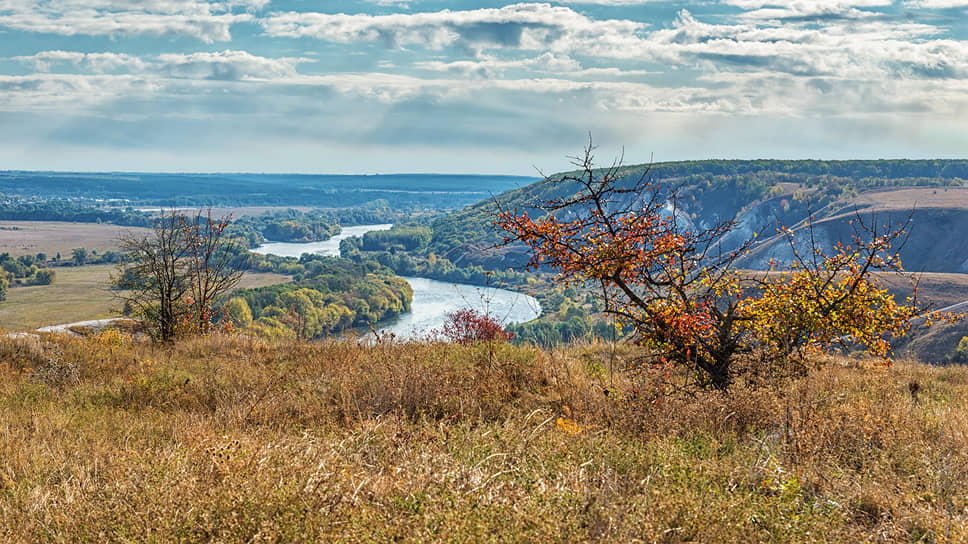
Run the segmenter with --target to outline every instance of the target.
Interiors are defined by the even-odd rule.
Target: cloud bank
[[[403,160],[394,170],[427,170],[414,165],[420,157],[449,171],[528,171],[524,157],[562,157],[591,130],[605,141],[666,151],[660,159],[711,156],[916,156],[961,153],[967,137],[958,126],[968,115],[968,30],[952,23],[968,3],[955,0],[915,0],[900,5],[887,0],[777,2],[769,0],[733,0],[697,8],[670,1],[594,0],[552,3],[530,2],[421,11],[421,2],[363,2],[341,14],[313,11],[300,2],[172,0],[0,0],[0,29],[15,38],[1,47],[0,114],[38,126],[20,150],[49,148],[123,158],[124,162],[174,154],[227,170],[242,145],[277,151],[262,159],[270,169],[360,171],[363,165]],[[3,158],[37,168],[37,153],[20,154],[10,138]],[[293,157],[296,150],[319,150],[343,163]],[[478,162],[462,164],[448,148]]]

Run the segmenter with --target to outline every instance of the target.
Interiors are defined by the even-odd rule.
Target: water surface
[[[414,295],[411,312],[403,315],[394,323],[382,329],[381,332],[391,332],[400,338],[415,338],[429,334],[432,330],[441,328],[448,314],[465,307],[488,313],[503,324],[520,323],[537,318],[541,312],[539,303],[533,297],[508,290],[450,283],[418,277],[404,277],[414,289]]]
[[[529,321],[540,315],[540,305],[533,297],[503,289],[487,288],[414,277],[404,277],[413,288],[414,294],[411,312],[403,315],[396,321],[382,328],[380,332],[391,332],[399,338],[415,338],[427,335],[435,329],[441,328],[448,314],[465,307],[469,307],[493,316],[503,324],[518,323]],[[340,241],[351,236],[362,236],[365,232],[391,229],[391,224],[344,227],[340,234],[322,242],[300,243],[268,242],[251,251],[261,254],[272,254],[287,257],[298,257],[304,253],[312,253],[338,257]]]
[[[303,253],[318,254],[339,257],[339,245],[342,240],[354,236],[361,236],[367,232],[372,231],[389,230],[393,224],[378,224],[374,225],[364,225],[343,227],[341,233],[325,241],[304,243],[278,242],[267,242],[250,251],[264,255],[271,254],[284,257],[300,257]]]

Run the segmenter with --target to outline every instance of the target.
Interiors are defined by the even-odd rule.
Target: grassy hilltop
[[[628,348],[594,344],[549,351],[503,345],[356,343],[278,343],[228,336],[189,339],[167,347],[139,343],[111,330],[89,338],[0,338],[0,540],[7,542],[223,542],[360,541],[845,542],[965,542],[968,538],[968,369],[901,363],[888,367],[851,359],[833,360],[804,378],[753,388],[738,383],[729,394],[651,389],[617,371],[636,355]]]

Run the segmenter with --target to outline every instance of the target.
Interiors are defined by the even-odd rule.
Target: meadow
[[[803,378],[762,384],[738,383],[727,394],[674,388],[679,378],[670,376],[667,389],[648,388],[618,370],[640,353],[626,345],[584,344],[549,351],[498,344],[461,345],[367,341],[279,343],[234,336],[191,338],[166,346],[141,343],[111,330],[88,338],[0,338],[0,540],[11,542],[427,542],[966,542],[968,531],[968,369],[901,362],[889,367],[863,359],[830,359]]]
[[[134,227],[124,227],[108,224],[58,222],[53,221],[0,221],[0,253],[6,252],[15,257],[43,253],[52,259],[59,253],[63,259],[70,260],[73,248],[82,248],[100,253],[118,248],[118,238],[125,233],[137,235],[147,233],[149,229]]]
[[[109,288],[111,275],[117,272],[115,265],[87,265],[79,267],[55,267],[56,279],[51,285],[37,286],[13,286],[8,289],[7,300],[0,304],[0,328],[11,330],[35,329],[42,326],[87,320],[108,318],[118,316],[121,304],[113,295]],[[289,276],[274,273],[248,272],[243,277],[239,287],[260,287],[289,281]]]

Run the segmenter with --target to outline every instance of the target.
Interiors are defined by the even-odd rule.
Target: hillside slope
[[[677,188],[682,219],[702,228],[724,220],[737,220],[737,229],[723,243],[736,246],[755,232],[763,236],[755,256],[744,264],[753,269],[763,268],[770,258],[784,258],[779,238],[773,238],[778,224],[801,228],[809,216],[814,216],[819,236],[830,244],[854,232],[848,225],[856,212],[879,223],[903,221],[913,213],[912,229],[902,256],[908,269],[929,272],[968,272],[968,237],[952,236],[968,227],[968,191],[964,181],[968,176],[968,160],[884,161],[698,161],[622,167],[623,175],[630,180],[646,173],[665,188]],[[577,191],[577,186],[543,180],[522,188],[512,190],[444,217],[435,223],[431,249],[453,261],[499,269],[522,265],[527,259],[519,247],[491,248],[501,237],[492,227],[497,208],[526,210],[534,201],[569,195]],[[549,180],[561,179],[565,174],[554,174]]]

